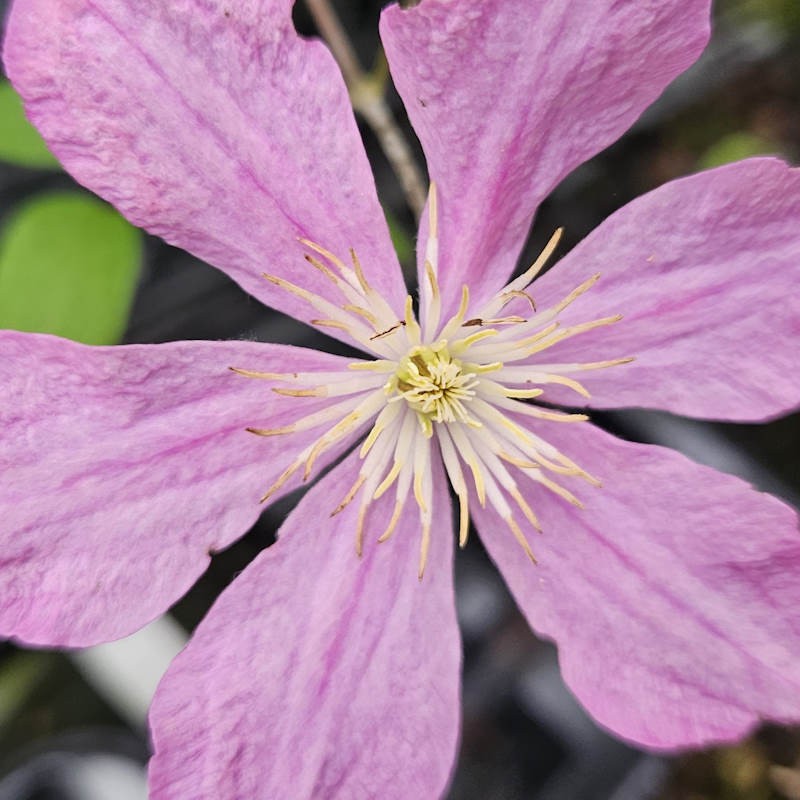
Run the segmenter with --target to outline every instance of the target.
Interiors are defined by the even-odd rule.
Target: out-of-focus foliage
[[[738,744],[688,755],[676,762],[669,787],[659,796],[660,800],[800,800],[800,731],[771,726],[765,728],[750,738]]]
[[[8,82],[0,81],[0,160],[26,167],[46,169],[59,169],[59,163],[50,152],[42,139],[26,118],[20,98]]]
[[[408,264],[414,259],[414,244],[412,238],[402,225],[391,213],[386,212],[386,218],[393,244],[399,260],[404,265]]]
[[[761,20],[766,19],[788,33],[800,33],[800,2],[796,0],[723,0],[722,5],[729,8],[737,14],[741,20],[750,19]]]
[[[51,333],[91,344],[110,344],[119,341],[124,331],[136,286],[141,259],[140,233],[106,204],[86,195],[70,192],[37,196],[17,208],[0,234],[0,327]]]
[[[0,232],[0,327],[56,334],[91,344],[111,344],[119,341],[126,327],[141,262],[141,235],[108,206],[93,198],[76,192],[48,193],[31,198],[14,209]],[[19,167],[58,170],[60,165],[26,117],[19,96],[7,81],[0,83],[0,159]]]
[[[774,155],[780,153],[780,147],[772,144],[759,136],[746,132],[737,132],[721,138],[703,154],[699,162],[699,166],[704,169],[718,166],[754,156],[765,155]]]

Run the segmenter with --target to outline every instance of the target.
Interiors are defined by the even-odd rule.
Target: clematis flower
[[[559,242],[557,232],[532,268],[508,282],[538,204],[568,172],[615,140],[702,50],[708,37],[709,0],[424,0],[415,9],[386,8],[380,28],[391,71],[427,157],[432,186],[419,235],[419,315],[403,284],[341,77],[324,45],[295,34],[289,0],[195,0],[166,4],[116,0],[15,0],[8,23],[4,62],[33,119],[69,172],[141,226],[219,267],[257,298],[362,350],[358,360],[276,344],[236,341],[91,348],[50,337],[6,331],[0,337],[0,464],[0,624],[3,634],[36,645],[80,646],[125,636],[170,607],[205,569],[211,555],[246,532],[267,502],[309,482],[350,450],[304,497],[269,547],[223,593],[158,688],[151,715],[155,751],[150,775],[152,798],[437,797],[446,789],[458,739],[460,651],[452,585],[453,541],[465,544],[470,519],[536,633],[557,641],[565,681],[599,723],[644,747],[673,748],[736,739],[763,719],[800,719],[800,539],[796,514],[776,499],[663,448],[620,441],[564,407],[645,407],[725,420],[765,420],[797,407],[800,395],[797,361],[800,174],[775,158],[750,160],[672,182],[621,209],[531,285]],[[452,519],[449,486],[459,502]]]

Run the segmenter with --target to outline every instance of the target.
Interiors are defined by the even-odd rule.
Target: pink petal
[[[625,318],[617,324],[574,337],[537,356],[539,362],[597,361],[635,355],[633,364],[576,375],[594,395],[589,404],[598,407],[647,406],[694,416],[755,421],[779,415],[800,406],[800,371],[797,363],[800,311],[797,291],[800,275],[800,172],[775,159],[752,159],[672,182],[633,202],[616,213],[533,286],[533,295],[545,308],[597,271],[602,279],[561,316],[562,326],[621,313]],[[550,398],[575,404],[577,395],[552,392]]]
[[[381,19],[381,32],[393,78],[424,148],[432,178],[438,183],[440,198],[440,278],[447,307],[457,305],[462,283],[468,283],[478,306],[500,288],[513,269],[537,206],[567,173],[617,139],[673,79],[697,59],[708,38],[710,0],[674,0],[555,2],[524,0],[459,0],[427,0],[413,9],[388,8]]]
[[[280,398],[263,382],[230,373],[229,365],[259,369],[338,369],[347,360],[310,350],[248,342],[194,342],[95,349],[52,337],[5,331],[0,336],[0,470],[3,477],[0,512],[0,633],[37,644],[84,645],[123,636],[152,619],[179,598],[205,569],[211,552],[225,547],[248,530],[262,510],[259,498],[309,439],[309,434],[258,438],[244,431],[249,425],[281,425],[298,418],[298,399]],[[311,400],[308,410],[327,401]]]
[[[277,544],[262,553],[218,600],[158,688],[150,718],[156,748],[150,769],[151,797],[155,800],[286,798],[436,798],[442,794],[449,778],[458,732],[460,647],[454,609],[450,504],[441,470],[436,470],[437,489],[430,560],[423,581],[416,579],[420,531],[415,512],[406,513],[389,543],[376,544],[371,526],[361,561],[355,553],[356,502],[332,519],[330,515],[356,477],[359,463],[355,453],[308,493],[282,527]],[[391,510],[385,495],[368,516],[380,529]]]
[[[557,427],[550,423],[538,431],[604,482],[599,490],[584,483],[573,487],[587,506],[581,511],[544,490],[528,492],[528,499],[544,525],[543,536],[527,531],[539,564],[532,566],[504,526],[491,512],[476,509],[475,520],[480,534],[534,630],[558,643],[563,675],[569,686],[598,722],[625,738],[656,749],[692,746],[739,738],[762,719],[800,720],[800,535],[796,513],[774,498],[755,491],[740,480],[696,464],[669,450],[625,442],[588,425]]]
[[[29,0],[13,3],[3,55],[9,76],[26,101],[26,110],[62,163],[79,181],[118,207],[132,222],[220,267],[259,299],[304,321],[320,316],[299,299],[264,281],[260,274],[271,272],[342,303],[333,285],[303,260],[305,249],[296,239],[306,236],[347,260],[350,246],[356,249],[371,282],[401,310],[405,290],[344,85],[333,59],[321,42],[300,39],[291,23],[292,0],[270,0],[167,3],[126,0]]]

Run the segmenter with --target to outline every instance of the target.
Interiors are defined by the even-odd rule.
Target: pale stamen
[[[430,554],[434,508],[432,452],[440,452],[446,474],[459,502],[458,542],[463,548],[468,538],[470,491],[484,508],[487,503],[505,522],[531,561],[536,559],[514,514],[520,512],[534,529],[542,531],[535,509],[536,492],[546,492],[579,508],[582,501],[560,482],[579,478],[597,487],[601,483],[552,445],[517,421],[526,417],[548,422],[579,423],[589,419],[586,414],[570,413],[535,404],[548,386],[564,386],[584,398],[590,398],[588,387],[570,375],[627,364],[631,357],[581,363],[532,363],[558,343],[620,321],[619,315],[564,326],[558,316],[595,285],[600,275],[591,276],[554,305],[539,311],[528,285],[552,257],[563,231],[557,229],[533,265],[470,317],[470,291],[464,284],[458,311],[441,324],[442,300],[438,275],[439,246],[438,195],[433,183],[428,197],[428,232],[420,291],[420,320],[415,316],[412,297],[407,297],[401,318],[372,287],[354,250],[349,251],[351,264],[307,238],[299,241],[312,252],[303,254],[306,262],[336,288],[343,300],[341,306],[282,278],[265,274],[268,281],[302,299],[323,316],[311,323],[344,331],[379,359],[349,363],[342,371],[276,373],[230,367],[238,376],[276,382],[270,391],[304,404],[307,398],[344,398],[277,428],[247,428],[258,436],[289,435],[318,427],[324,432],[298,453],[261,499],[265,502],[299,471],[306,481],[321,455],[360,431],[367,432],[358,454],[362,465],[354,482],[330,514],[337,515],[353,503],[358,504],[354,529],[356,551],[360,555],[373,520],[368,509],[393,488],[395,505],[377,542],[387,542],[395,532],[412,494],[418,510],[421,531],[418,574],[422,580]],[[530,497],[523,494],[516,478],[520,473],[536,487]],[[524,315],[499,313],[515,301]],[[434,433],[439,451],[431,450]]]
[[[441,299],[438,278],[438,198],[436,184],[431,181],[428,199],[428,235],[424,262],[425,278],[421,281],[420,292],[421,314],[423,333],[427,341],[432,339],[439,324],[441,313]]]
[[[479,315],[483,317],[490,317],[497,313],[507,302],[508,294],[514,295],[525,290],[549,260],[560,242],[564,229],[559,227],[554,233],[534,263],[518,278],[510,282],[498,296],[484,307]]]

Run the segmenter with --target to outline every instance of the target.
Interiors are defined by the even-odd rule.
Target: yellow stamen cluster
[[[405,400],[416,413],[426,436],[430,438],[433,434],[433,423],[449,423],[460,422],[472,425],[477,424],[470,416],[467,410],[468,401],[474,396],[478,381],[475,373],[466,371],[462,362],[449,354],[446,341],[442,341],[432,346],[422,345],[414,347],[401,359],[398,369],[386,387],[387,394],[394,395],[389,401]]]
[[[435,435],[446,473],[460,504],[459,542],[463,547],[467,540],[470,496],[495,508],[532,562],[535,556],[511,509],[514,504],[535,530],[541,530],[539,521],[518,484],[518,476],[533,482],[535,492],[545,490],[578,507],[582,502],[559,481],[576,477],[598,487],[600,482],[520,421],[526,418],[562,423],[583,422],[588,416],[549,409],[529,402],[542,394],[549,383],[564,386],[586,398],[590,393],[571,374],[625,364],[632,358],[586,363],[548,363],[539,356],[560,341],[620,321],[619,315],[562,328],[558,315],[597,282],[599,275],[592,276],[554,306],[540,310],[526,289],[556,248],[562,231],[557,231],[533,265],[472,316],[466,316],[470,306],[469,289],[464,285],[459,310],[442,324],[442,305],[437,275],[438,249],[437,195],[432,184],[429,202],[429,235],[425,257],[425,279],[420,287],[420,321],[413,313],[412,297],[408,297],[401,318],[370,285],[354,251],[350,252],[351,266],[318,244],[303,239],[307,262],[334,284],[343,297],[340,305],[275,276],[264,276],[275,285],[300,297],[324,317],[311,319],[311,324],[340,329],[377,358],[353,363],[345,372],[280,374],[233,368],[241,376],[279,382],[273,392],[295,398],[341,398],[285,427],[247,429],[258,436],[284,435],[317,428],[322,431],[315,441],[300,451],[262,498],[265,502],[301,469],[305,481],[321,455],[366,425],[371,425],[359,453],[363,463],[357,478],[331,515],[359,499],[355,536],[357,553],[362,551],[370,504],[393,489],[395,502],[388,524],[377,540],[385,543],[393,534],[412,493],[419,510],[421,531],[419,577],[423,576],[431,539],[433,489],[430,441]],[[527,314],[502,316],[503,309],[516,300]],[[464,467],[473,486],[469,489]]]

